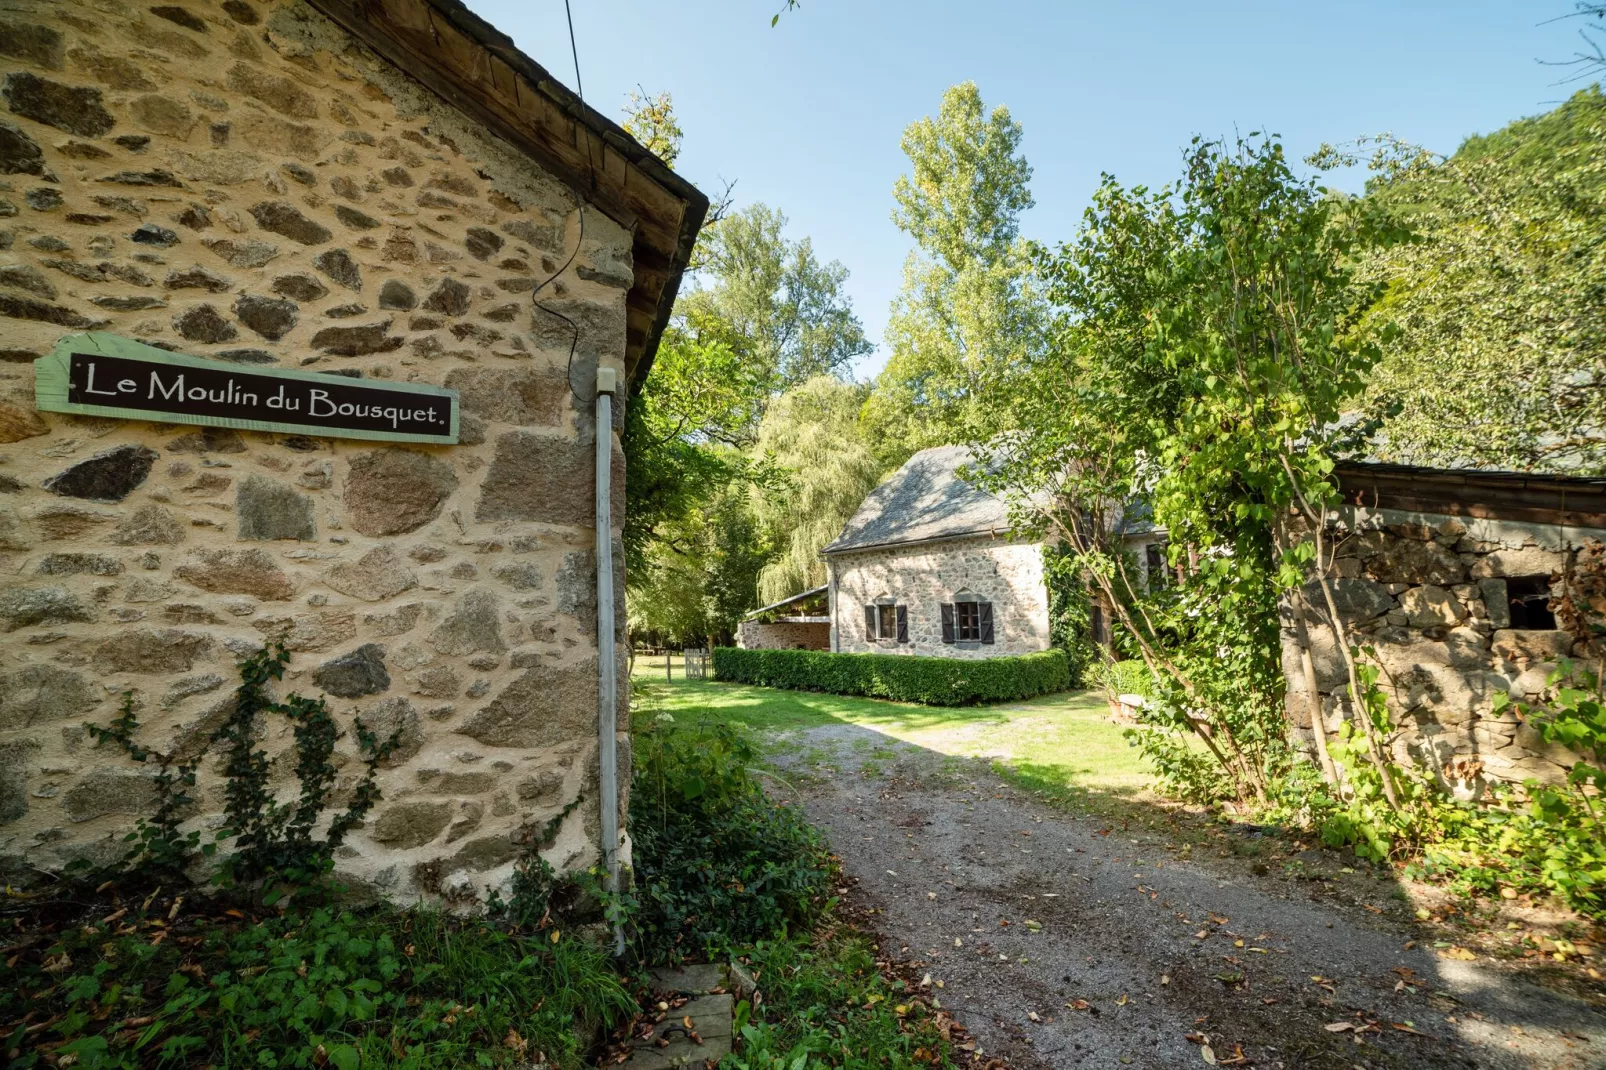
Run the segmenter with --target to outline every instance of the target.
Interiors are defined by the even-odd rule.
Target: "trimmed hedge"
[[[882,698],[938,706],[955,706],[1014,700],[1065,690],[1070,686],[1069,662],[1063,650],[977,660],[796,650],[756,650],[722,647],[712,651],[712,665],[715,679],[780,688]]]

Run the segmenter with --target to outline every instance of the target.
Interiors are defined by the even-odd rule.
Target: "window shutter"
[[[877,607],[872,604],[865,606],[866,638],[873,641],[877,638]]]
[[[955,617],[953,604],[944,603],[940,606],[941,614],[941,620],[942,642],[946,644],[953,644],[955,640]]]
[[[901,644],[909,643],[907,609],[906,605],[897,605],[896,610],[896,641]]]
[[[980,642],[987,645],[994,645],[994,627],[993,608],[990,602],[982,602],[977,604],[980,635]]]

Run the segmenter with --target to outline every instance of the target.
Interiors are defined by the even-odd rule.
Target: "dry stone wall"
[[[830,650],[830,626],[828,622],[789,622],[784,620],[775,622],[745,621],[740,623],[738,634],[738,646],[747,649],[785,649]]]
[[[0,11],[0,855],[50,869],[80,858],[108,861],[151,799],[147,772],[86,738],[84,722],[109,722],[122,692],[132,691],[146,744],[197,747],[229,708],[237,658],[277,636],[294,652],[286,690],[327,694],[342,724],[356,718],[401,742],[379,777],[384,799],[341,854],[341,871],[394,896],[466,896],[506,878],[524,836],[583,795],[546,857],[563,869],[591,864],[598,855],[592,385],[599,361],[622,371],[631,235],[593,210],[583,217],[560,182],[428,93],[297,0],[194,0],[155,8],[102,0],[7,0]],[[428,448],[36,413],[31,363],[67,333],[88,328],[215,360],[448,386],[462,393],[462,445]],[[215,828],[221,802],[215,761],[202,768],[200,827]],[[540,295],[553,314],[532,308],[532,294],[578,247],[575,267]],[[346,786],[359,772],[350,731],[340,745]],[[615,524],[622,520],[623,460],[615,442]],[[267,748],[283,753],[287,726],[268,724]],[[275,784],[294,786],[282,759]]]
[[[1535,700],[1559,659],[1572,653],[1573,637],[1559,629],[1513,628],[1510,581],[1535,577],[1558,582],[1573,553],[1592,539],[1606,539],[1606,531],[1375,509],[1346,510],[1334,531],[1337,547],[1331,583],[1339,613],[1353,631],[1352,643],[1372,647],[1391,714],[1402,729],[1396,745],[1402,758],[1412,757],[1436,772],[1451,789],[1471,794],[1485,781],[1557,780],[1577,758],[1563,748],[1546,743],[1508,707],[1496,713],[1493,696],[1503,693],[1518,702]],[[1309,629],[1317,688],[1330,735],[1345,716],[1346,674],[1328,626]],[[1310,735],[1309,695],[1292,618],[1284,605],[1283,654],[1289,717],[1304,737]],[[1311,583],[1303,596],[1325,622],[1321,589]]]
[[[900,654],[977,659],[1044,651],[1050,644],[1047,596],[1041,545],[982,537],[833,555],[837,587],[838,650],[845,652]],[[942,643],[940,606],[964,591],[994,605],[995,643]],[[909,644],[866,638],[864,606],[883,598],[907,606]]]

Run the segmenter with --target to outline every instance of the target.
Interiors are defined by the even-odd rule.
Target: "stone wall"
[[[1041,545],[982,537],[834,555],[832,559],[837,580],[838,647],[841,652],[869,652],[979,659],[1047,650],[1050,644],[1047,597]],[[951,601],[962,591],[994,604],[995,644],[942,643],[940,605]],[[864,606],[884,597],[907,606],[909,644],[866,638]]]
[[[107,0],[10,0],[0,12],[0,660],[0,854],[49,870],[81,857],[107,861],[150,799],[144,771],[87,738],[83,723],[111,721],[121,692],[132,691],[148,745],[197,747],[228,709],[238,658],[278,636],[295,652],[285,690],[326,694],[343,725],[357,717],[402,743],[379,777],[384,799],[342,853],[341,871],[396,896],[467,895],[508,877],[521,837],[585,794],[546,856],[561,869],[589,865],[598,857],[592,387],[598,361],[622,370],[631,235],[593,209],[583,218],[560,182],[390,67],[298,0],[198,0],[146,9]],[[102,329],[172,350],[223,361],[445,385],[462,393],[463,444],[434,449],[36,413],[31,363],[68,331]],[[220,782],[213,759],[202,770],[200,828],[217,828]],[[531,306],[531,292],[579,246],[574,268],[541,295],[579,329]],[[344,787],[359,773],[349,730],[341,742]],[[289,743],[285,724],[266,724],[265,746],[277,756]],[[615,522],[622,520],[623,459],[615,443]],[[276,785],[294,786],[284,760],[275,760]]]
[[[793,622],[781,621],[770,623],[755,621],[744,621],[739,624],[738,637],[738,646],[748,649],[787,649],[830,650],[830,626],[828,622]]]
[[[1392,718],[1403,728],[1397,744],[1401,757],[1413,756],[1457,791],[1472,792],[1483,780],[1557,779],[1575,759],[1568,751],[1545,743],[1508,708],[1496,714],[1491,704],[1498,693],[1520,702],[1535,699],[1558,659],[1571,653],[1573,640],[1565,631],[1511,628],[1508,579],[1539,576],[1558,580],[1573,552],[1589,540],[1606,538],[1606,531],[1384,510],[1348,510],[1337,525],[1333,585],[1340,614],[1352,626],[1355,644],[1374,648]],[[1345,671],[1328,627],[1324,624],[1309,629],[1318,687],[1329,733],[1335,732],[1343,716],[1338,698],[1346,692]],[[1309,739],[1308,689],[1288,606],[1284,607],[1283,652],[1290,718]],[[1312,583],[1303,592],[1313,611],[1326,620],[1320,588]]]

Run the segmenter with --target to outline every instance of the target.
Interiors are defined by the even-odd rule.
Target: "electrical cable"
[[[585,233],[585,200],[577,195],[577,205],[579,230],[576,245],[562,265],[549,277],[537,285],[531,293],[531,303],[533,307],[562,321],[571,330],[571,342],[566,367],[566,379],[572,396],[582,405],[588,405],[595,399],[582,396],[573,383],[573,364],[581,331],[573,319],[538,300],[539,294],[565,273],[575,260],[583,244]],[[577,95],[583,107],[584,97],[570,0],[565,0],[565,10],[571,44],[571,52],[576,78]],[[591,158],[590,139],[586,138],[586,153],[591,182],[595,186],[595,165]]]

